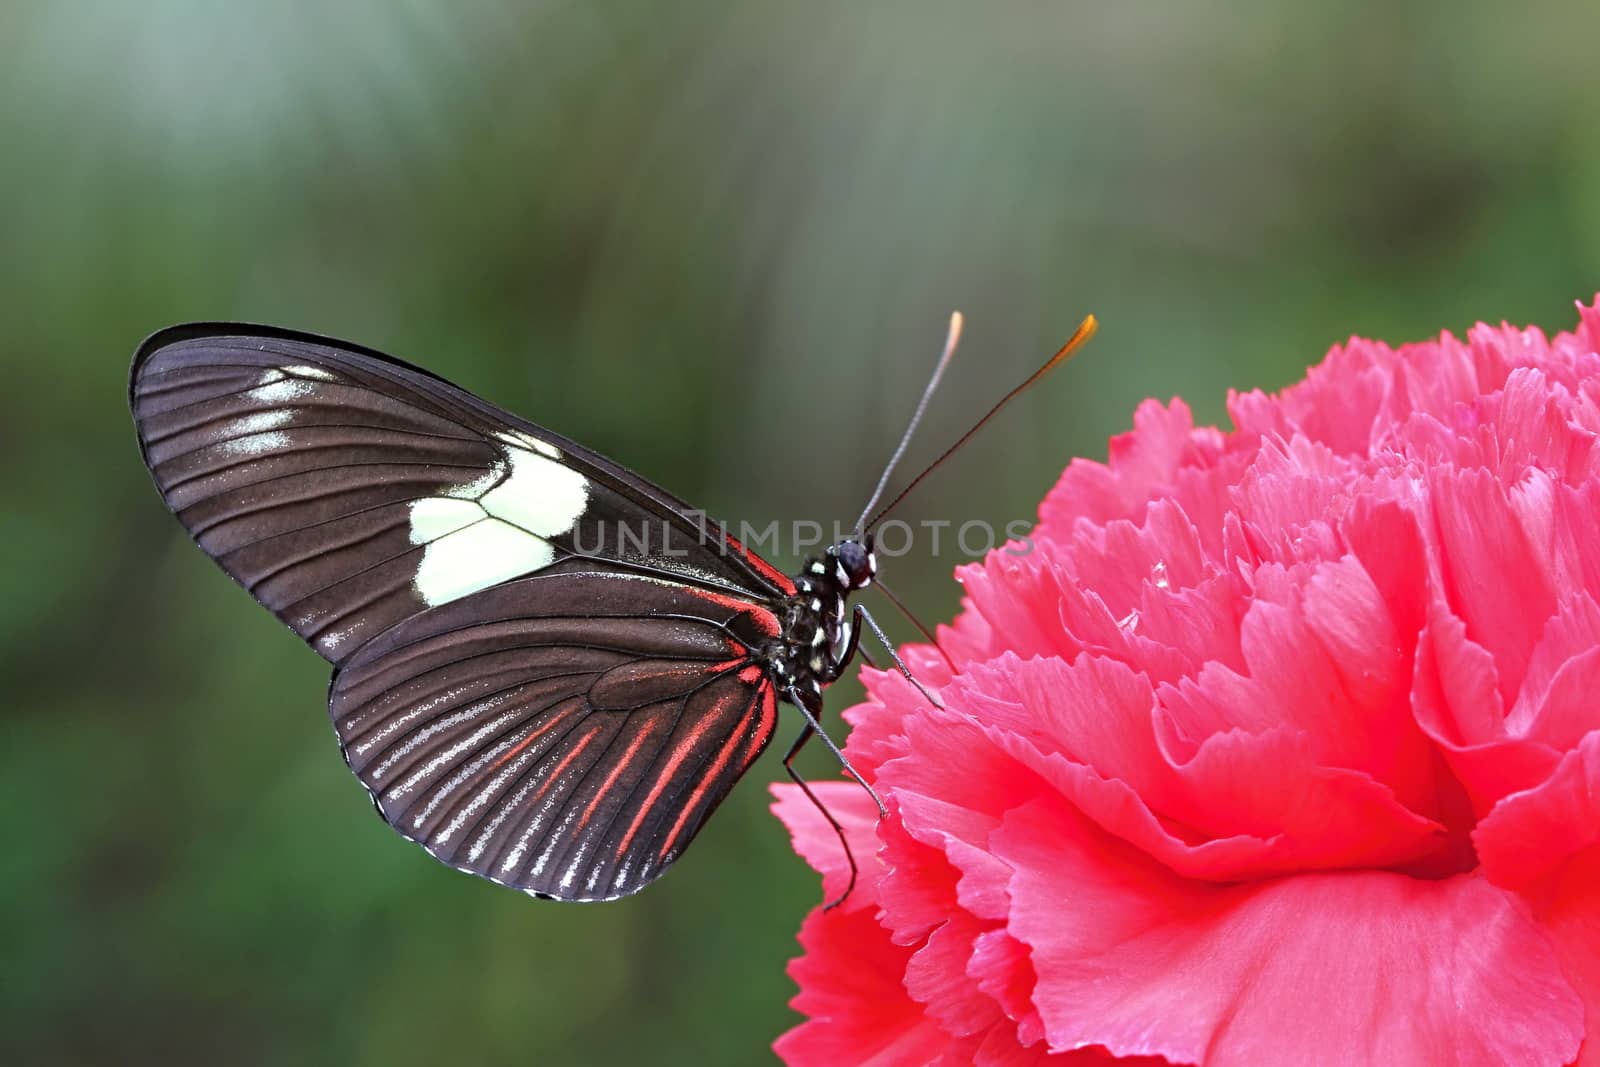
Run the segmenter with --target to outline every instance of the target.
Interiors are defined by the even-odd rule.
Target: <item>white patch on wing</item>
[[[289,442],[287,434],[280,432],[260,432],[227,440],[221,443],[220,448],[226,455],[257,455],[287,446]]]
[[[447,495],[451,498],[474,501],[498,483],[505,475],[507,464],[503,461],[496,461],[486,473],[471,482],[448,490]]]
[[[573,857],[559,882],[561,888],[570,890],[574,884],[580,871],[583,867],[587,858],[586,854],[588,846],[586,842],[580,838]]]
[[[429,544],[472,524],[487,519],[486,513],[475,500],[431,497],[413,501],[410,511],[410,538],[413,544]]]
[[[496,433],[496,438],[518,449],[531,448],[540,454],[552,459],[560,459],[562,455],[561,451],[553,445],[534,436],[526,433],[516,431]]]
[[[219,447],[225,455],[256,455],[289,445],[287,436],[280,432],[271,432],[289,422],[293,416],[293,412],[286,409],[274,409],[246,415],[228,424],[223,432],[230,438],[219,443]]]
[[[310,394],[314,386],[303,380],[281,377],[269,383],[257,386],[246,395],[265,404],[284,403]]]
[[[541,569],[553,561],[555,552],[547,541],[496,519],[485,519],[428,543],[414,583],[420,596],[430,607],[444,604],[503,581]]]
[[[479,502],[488,513],[542,538],[566,533],[572,529],[587,506],[588,482],[580,473],[551,459],[518,449],[511,449],[508,454],[511,464],[509,478],[481,497]]]
[[[285,373],[296,377],[328,381],[337,381],[336,375],[322,368],[309,365],[294,365],[283,368]]]
[[[327,652],[335,650],[351,633],[350,629],[344,630],[333,630],[322,633],[316,639],[321,651]]]
[[[554,560],[555,550],[548,539],[571,531],[588,505],[588,483],[580,473],[518,446],[506,449],[505,461],[474,481],[451,489],[445,496],[421,498],[410,505],[410,542],[426,546],[413,584],[427,605],[438,606],[506,580],[542,569]]]
[[[260,432],[280,427],[292,419],[293,411],[286,409],[277,409],[254,413],[240,418],[231,423],[226,432],[233,435],[241,435]]]

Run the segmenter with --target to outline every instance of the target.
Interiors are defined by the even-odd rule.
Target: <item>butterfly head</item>
[[[827,549],[828,562],[834,569],[834,576],[842,588],[848,590],[858,590],[870,585],[877,572],[877,564],[873,541],[870,532],[862,539],[845,539]]]

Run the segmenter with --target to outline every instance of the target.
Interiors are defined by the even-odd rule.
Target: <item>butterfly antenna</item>
[[[954,675],[960,673],[953,660],[941,646],[935,633],[920,620],[896,594],[879,578],[875,578],[873,584],[905,618],[909,620],[930,645],[935,649],[946,662]]]
[[[962,436],[926,467],[893,499],[864,524],[858,524],[858,531],[874,527],[932,473],[957,452],[1001,411],[1009,403],[1039,381],[1052,370],[1063,363],[1093,337],[1098,327],[1097,319],[1090,314],[1082,321],[1068,341],[1034,373],[1004,396]]]
[[[957,347],[963,324],[963,317],[958,310],[951,313],[947,337],[940,358],[925,388],[918,404],[895,450],[888,461],[874,490],[855,526],[855,532],[858,536],[864,531],[867,518],[882,495],[897,464],[902,457]]]

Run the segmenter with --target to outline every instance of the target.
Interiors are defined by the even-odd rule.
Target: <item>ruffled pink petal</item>
[[[1239,643],[1239,623],[1244,610],[1246,586],[1239,574],[1218,571],[1185,588],[1174,588],[1164,591],[1147,588],[1138,606],[1136,636],[1142,640],[1141,649],[1153,645],[1170,652],[1184,667],[1183,676],[1191,676],[1211,662],[1237,670],[1246,669]],[[1178,676],[1159,662],[1152,668],[1153,654],[1144,659],[1118,656],[1131,666],[1142,669],[1156,682],[1176,683]]]
[[[1600,478],[1577,487],[1559,486],[1555,491],[1553,504],[1555,515],[1551,525],[1552,543],[1547,547],[1553,561],[1552,569],[1564,589],[1582,589],[1592,593],[1600,592],[1600,524],[1595,523],[1594,516],[1600,513]],[[1600,397],[1600,377],[1593,383],[1596,394]]]
[[[1555,678],[1572,660],[1600,647],[1600,605],[1587,590],[1579,589],[1563,596],[1556,612],[1546,623],[1544,630],[1533,651],[1514,706],[1506,718],[1507,731],[1515,735],[1526,734],[1538,718]]]
[[[921,1067],[937,1061],[953,1041],[904,991],[903,978],[910,950],[893,945],[866,908],[813,911],[798,935],[806,954],[790,963],[789,974],[801,989],[790,1005],[810,1018],[781,1036],[772,1046],[780,1059],[791,1067],[841,1067],[848,1064],[875,1067]]]
[[[904,754],[903,721],[910,709],[926,702],[902,676],[863,668],[860,675],[868,693],[868,700],[845,710],[842,717],[852,728],[844,746],[844,752],[855,768],[870,781],[880,764]]]
[[[1210,715],[1212,731],[1238,726],[1256,733],[1274,726],[1291,727],[1303,735],[1317,764],[1361,772],[1393,789],[1401,804],[1427,816],[1435,812],[1436,783],[1427,740],[1407,713],[1411,667],[1410,640],[1402,640],[1385,594],[1355,557],[1345,555],[1322,562],[1283,569],[1271,564],[1256,573],[1257,594],[1241,624],[1240,639],[1248,678],[1229,678],[1221,666],[1209,665],[1199,674],[1199,694],[1178,704],[1163,694],[1163,706],[1193,708],[1211,690],[1210,706],[1234,720],[1226,725]],[[1188,737],[1201,736],[1202,727],[1190,724],[1182,729]]]
[[[1455,748],[1491,743],[1504,738],[1505,711],[1492,654],[1468,637],[1465,624],[1443,605],[1435,603],[1419,641],[1417,666],[1414,674],[1413,699],[1422,727],[1436,742]]]
[[[1557,479],[1574,485],[1593,478],[1597,472],[1597,439],[1594,433],[1574,425],[1567,412],[1572,398],[1561,385],[1552,383],[1544,369],[1520,368],[1508,377],[1503,394],[1497,398],[1497,410],[1493,418],[1501,478],[1514,484],[1529,467],[1549,472]]]
[[[1338,512],[1351,480],[1348,461],[1334,455],[1329,449],[1298,435],[1290,439],[1266,438],[1248,470],[1229,493],[1234,509],[1251,529],[1255,545],[1266,559],[1284,562],[1338,555],[1339,548],[1328,519]]]
[[[1565,754],[1550,777],[1534,788],[1505,797],[1478,825],[1473,836],[1487,878],[1499,885],[1520,889],[1551,875],[1568,858],[1600,843],[1600,729],[1585,736],[1575,749]],[[1600,897],[1600,882],[1592,888]]]
[[[849,864],[839,837],[818,808],[795,785],[775,784],[770,788],[775,800],[770,808],[789,830],[795,851],[822,875],[823,897],[829,901],[838,897],[849,883]],[[827,781],[810,783],[810,788],[843,828],[858,867],[857,887],[837,911],[864,908],[875,900],[875,884],[881,873],[881,862],[877,859],[878,843],[875,831],[879,814],[869,795],[854,782]]]
[[[1537,706],[1533,707],[1526,731],[1527,737],[1558,750],[1569,749],[1590,731],[1600,727],[1600,709],[1595,702],[1595,695],[1600,692],[1600,645],[1571,658],[1557,670]],[[1512,716],[1507,723],[1509,730],[1517,730],[1522,724]]]
[[[1560,960],[1564,974],[1583,999],[1591,1028],[1575,1067],[1600,1067],[1600,1034],[1594,1033],[1594,1023],[1600,1016],[1600,847],[1591,847],[1571,857],[1536,890],[1537,913]]]
[[[1396,353],[1385,344],[1352,337],[1345,346],[1332,348],[1320,364],[1309,369],[1305,381],[1282,391],[1276,404],[1286,424],[1339,454],[1365,454],[1390,419],[1380,418],[1396,409],[1390,396],[1400,385],[1396,377]]]
[[[1136,409],[1132,431],[1111,439],[1107,465],[1074,459],[1059,483],[1046,497],[1040,508],[1041,526],[1047,532],[1065,532],[1081,517],[1101,523],[1117,518],[1130,519],[1139,515],[1157,487],[1166,484],[1185,461],[1202,460],[1220,450],[1220,436],[1214,431],[1202,431],[1198,441],[1189,408],[1180,400],[1174,399],[1169,407],[1148,399]]]
[[[816,782],[811,787],[840,822],[864,871],[850,897],[837,909],[812,911],[798,935],[805,954],[790,963],[789,972],[801,990],[790,1004],[809,1019],[780,1037],[773,1046],[780,1059],[794,1067],[835,1067],[844,1063],[879,1067],[918,1067],[935,1062],[951,1048],[952,1038],[905,991],[905,974],[913,949],[896,945],[875,918],[881,868],[876,856],[877,841],[873,831],[877,813],[868,796],[853,782]],[[773,810],[790,830],[797,852],[823,875],[825,897],[843,891],[848,868],[836,834],[808,799],[793,785],[775,785]]]
[[[967,966],[968,974],[976,980],[980,989],[993,998],[1007,1018],[1015,1024],[1015,1041],[1029,1047],[1044,1039],[1043,1023],[1032,998],[1036,982],[1029,949],[1003,928],[995,928],[975,938],[973,951]]]
[[[1441,751],[1478,815],[1486,814],[1502,796],[1535,786],[1551,773],[1559,759],[1559,753],[1547,745],[1527,739],[1508,737],[1494,665],[1489,653],[1466,637],[1464,624],[1437,604],[1418,644],[1412,691],[1412,710],[1417,723]]]
[[[1070,665],[1054,660],[1019,661],[1008,657],[970,671],[949,688],[952,709],[970,711],[983,725],[982,734],[1112,832],[1142,847],[1174,868],[1192,876],[1223,880],[1309,868],[1406,862],[1434,851],[1444,827],[1399,805],[1390,788],[1359,772],[1321,765],[1310,744],[1292,728],[1213,734],[1196,746],[1184,746],[1169,733],[1158,737],[1160,714],[1148,681],[1119,663],[1085,656]],[[942,730],[931,725],[908,724],[909,757],[935,761],[924,753],[972,732],[965,724]],[[1010,780],[1016,790],[1037,788],[1014,770],[974,775],[974,781]],[[982,760],[979,742],[960,740],[965,759]],[[992,790],[981,798],[994,809]]]
[[[945,662],[946,655],[955,664],[986,661],[1004,650],[982,615],[975,610],[969,597],[962,597],[960,614],[951,623],[938,626],[935,631],[942,654],[932,649],[928,649],[930,665],[938,672],[939,684],[943,684],[950,677],[951,669]]]
[[[950,863],[946,854],[939,846],[946,839],[936,832],[926,832],[924,820],[937,824],[942,807],[936,801],[921,805],[917,796],[890,791],[892,810],[897,817],[880,828],[885,868],[881,896],[884,903],[879,919],[898,945],[920,944],[958,906],[957,883],[960,874]],[[906,824],[908,810],[912,821],[935,843],[929,844],[915,837]]]
[[[1589,305],[1579,300],[1574,302],[1580,316],[1580,324],[1572,335],[1561,335],[1557,341],[1558,346],[1566,347],[1578,353],[1593,353],[1600,352],[1600,295],[1597,295]]]
[[[1095,829],[1060,802],[1040,802],[1012,813],[991,839],[996,852],[1016,869],[1009,931],[1031,947],[1039,979],[1035,996],[1051,1047],[1060,1051],[1098,1043],[1121,1055],[1162,1055],[1176,1062],[1209,1065],[1328,1062],[1385,1064],[1561,1065],[1576,1056],[1583,1032],[1584,1004],[1564,977],[1548,939],[1515,899],[1476,876],[1424,882],[1378,871],[1309,875],[1237,887],[1204,886],[1175,877]]]
[[[1409,663],[1413,657],[1418,636],[1427,619],[1429,568],[1426,547],[1416,514],[1397,500],[1364,496],[1356,498],[1341,519],[1340,534],[1372,584],[1383,604],[1400,659]]]
[[[1423,738],[1405,713],[1410,663],[1401,660],[1390,616],[1374,583],[1355,559],[1345,558],[1297,568],[1293,573],[1264,567],[1257,583],[1278,586],[1267,599],[1260,589],[1241,625],[1241,641],[1249,672],[1266,704],[1264,712],[1274,723],[1295,727],[1306,735],[1319,757],[1329,765],[1361,770],[1383,781],[1398,774],[1423,751]],[[1359,630],[1370,636],[1359,656],[1349,649]]]
[[[1534,649],[1516,701],[1505,721],[1505,732],[1514,737],[1525,737],[1557,749],[1568,749],[1592,729],[1600,728],[1600,712],[1591,698],[1600,687],[1600,606],[1588,592],[1581,590],[1563,598],[1559,611],[1547,622],[1543,635]]]
[[[1396,360],[1395,372],[1413,411],[1439,418],[1446,417],[1460,406],[1474,402],[1484,392],[1473,355],[1461,341],[1448,333],[1443,333],[1435,346],[1406,346],[1402,350],[1406,358]],[[1418,351],[1427,348],[1432,351]]]
[[[1104,1067],[1114,1064],[1124,1067],[1166,1067],[1169,1061],[1156,1057],[1118,1057],[1098,1048],[1082,1049],[1064,1053],[1051,1053],[1043,1043],[1021,1048],[1003,1026],[996,1025],[975,1048],[970,1060],[952,1061],[948,1067],[998,1067]]]
[[[880,885],[883,907],[879,917],[897,943],[917,946],[906,969],[905,990],[952,1034],[980,1037],[985,1048],[1015,1046],[1021,1038],[1014,1021],[1005,1016],[1000,998],[985,985],[999,983],[1012,990],[1019,981],[1025,987],[1012,997],[1027,1012],[1031,977],[1024,958],[1017,974],[1001,975],[995,969],[1006,961],[992,957],[979,966],[979,948],[1009,910],[1009,869],[987,850],[987,836],[1005,810],[1019,802],[1026,793],[992,788],[935,799],[924,794],[944,783],[923,773],[938,766],[926,752],[914,752],[905,759],[885,766],[877,784],[888,792],[899,820],[882,826],[883,857],[888,869]],[[974,782],[995,780],[984,759],[1001,760],[1003,755],[985,746],[968,754],[967,767]],[[1035,1012],[1030,1041],[1042,1038]],[[948,734],[934,730],[931,743],[940,744]],[[953,759],[959,754],[946,750],[939,755]]]
[[[956,908],[963,908],[980,917],[1002,919],[1010,903],[1005,895],[1009,870],[988,851],[987,838],[1009,809],[1032,798],[1043,784],[990,742],[974,722],[954,709],[929,710],[926,715],[906,722],[907,756],[882,766],[876,785],[887,793],[899,819],[881,828],[886,865],[883,921],[902,945],[912,943],[927,935]]]
[[[1061,600],[1074,581],[1049,547],[1041,544],[1031,554],[1020,557],[997,552],[980,564],[966,565],[957,572],[974,607],[1002,646],[1020,656],[1074,657],[1082,648],[1076,637],[1062,627],[1059,620]]]
[[[988,929],[990,925],[961,910],[952,910],[944,922],[931,933],[913,955],[905,971],[905,990],[912,998],[926,1006],[927,1014],[951,1034],[965,1036],[985,1033],[1004,1018],[997,1001],[986,993],[968,970],[977,937]]]
[[[1436,468],[1429,472],[1430,491],[1434,499],[1444,591],[1452,612],[1466,624],[1466,636],[1492,654],[1501,697],[1507,705],[1516,697],[1516,683],[1522,678],[1534,646],[1556,606],[1555,595],[1549,581],[1546,558],[1534,551],[1502,484],[1487,471]]]

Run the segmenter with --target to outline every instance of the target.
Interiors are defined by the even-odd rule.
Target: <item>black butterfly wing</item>
[[[604,900],[635,892],[670,866],[770,739],[777,715],[774,685],[749,652],[777,632],[771,614],[725,596],[630,574],[557,570],[505,583],[408,620],[364,647],[340,668],[331,687],[330,710],[347,759],[388,822],[445,863],[503,884],[564,900]]]
[[[789,581],[757,557],[724,541],[720,528],[652,484],[586,449],[495,407],[431,374],[376,352],[309,335],[259,327],[199,324],[165,330],[146,341],[135,356],[129,393],[144,458],[166,503],[208,555],[326,658],[335,664],[402,619],[578,554],[767,602],[793,591]]]
[[[776,601],[794,590],[787,579],[664,491],[586,449],[494,407],[425,371],[341,342],[260,327],[190,326],[157,333],[136,354],[129,391],[142,450],[162,497],[204,551],[336,667],[329,705],[347,759],[391,824],[447,863],[509,885],[566,900],[606,899],[635,891],[667,868],[771,737],[777,696],[757,653],[778,634]]]

